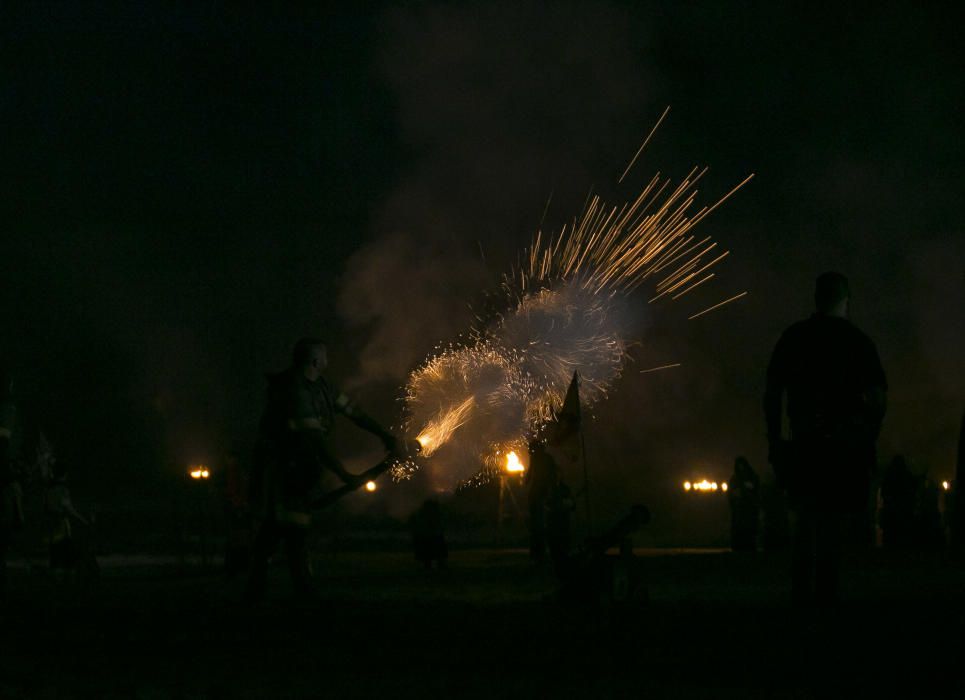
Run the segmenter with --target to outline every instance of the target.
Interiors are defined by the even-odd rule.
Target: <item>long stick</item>
[[[588,467],[587,463],[585,441],[585,436],[581,419],[580,424],[580,437],[584,478],[584,487],[583,487],[587,520],[587,524],[588,534],[592,534],[592,525],[591,508],[589,490]]]
[[[333,490],[320,495],[310,503],[312,509],[320,509],[325,507],[363,486],[366,482],[377,478],[392,467],[399,460],[398,456],[390,454],[381,462],[364,472],[358,475],[355,483],[347,484]]]

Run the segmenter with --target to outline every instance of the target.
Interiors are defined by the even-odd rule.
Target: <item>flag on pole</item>
[[[549,438],[549,442],[559,444],[578,432],[581,424],[581,411],[579,393],[579,378],[578,371],[574,371],[573,376],[561,407],[555,416],[555,423]]]

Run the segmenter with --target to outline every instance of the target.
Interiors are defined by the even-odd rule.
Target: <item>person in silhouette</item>
[[[745,457],[740,456],[735,460],[734,471],[728,481],[728,499],[731,511],[731,546],[733,551],[755,551],[760,519],[760,479]]]
[[[951,506],[950,520],[951,526],[951,540],[954,547],[957,551],[965,551],[965,495],[963,495],[963,478],[965,478],[965,412],[963,414],[959,437],[955,476],[951,486],[950,502]]]
[[[18,437],[19,435],[17,406],[14,397],[12,376],[0,367],[0,604],[6,601],[6,557],[11,537],[23,524],[22,494],[19,471],[17,467]]]
[[[44,500],[44,509],[48,523],[47,539],[49,547],[49,562],[51,571],[60,574],[67,580],[76,580],[79,573],[86,572],[91,564],[96,570],[96,560],[90,559],[92,552],[88,550],[86,541],[76,535],[74,524],[79,523],[88,533],[92,520],[80,513],[74,505],[70,492],[68,481],[68,473],[62,462],[51,457],[50,477],[45,485]]]
[[[896,455],[889,464],[881,483],[881,505],[879,521],[882,532],[882,545],[887,549],[907,548],[912,544],[916,505],[917,481],[911,471],[905,458],[901,455]]]
[[[250,475],[243,465],[237,451],[232,449],[224,455],[219,473],[222,482],[221,486],[226,528],[224,565],[225,573],[229,577],[245,573],[248,568],[251,540]]]
[[[850,293],[847,278],[831,271],[816,278],[814,315],[789,327],[779,339],[768,365],[763,403],[769,446],[769,460],[782,487],[787,491],[792,517],[792,597],[797,604],[832,604],[837,598],[841,531],[845,516],[861,514],[866,507],[875,460],[875,444],[885,411],[887,383],[874,343],[848,320]],[[784,439],[785,396],[790,439]]]
[[[423,564],[426,569],[430,569],[435,562],[439,568],[445,568],[447,563],[448,551],[445,538],[441,507],[438,501],[434,499],[427,499],[409,519],[409,525],[412,537],[413,549],[416,560]]]
[[[547,509],[550,497],[558,481],[558,470],[556,462],[542,441],[534,439],[529,443],[529,467],[524,475],[524,482],[527,487],[528,521],[530,536],[530,556],[536,562],[541,562],[545,556],[547,545]]]
[[[248,602],[256,603],[264,597],[268,561],[279,541],[283,540],[296,597],[309,599],[314,596],[307,544],[313,500],[324,472],[334,473],[345,484],[358,485],[359,477],[348,472],[330,449],[327,441],[337,415],[341,414],[363,429],[377,436],[391,453],[397,447],[396,439],[329,383],[322,375],[327,366],[327,349],[323,342],[314,338],[304,338],[294,346],[290,368],[268,376],[269,383],[264,411],[261,419],[256,454],[254,487],[259,507],[260,524],[252,547],[249,577],[245,597]]]
[[[945,543],[944,526],[940,506],[941,490],[938,484],[933,480],[926,473],[919,478],[917,484],[917,494],[913,533],[913,541],[918,549],[938,549],[944,547]]]
[[[778,484],[772,474],[768,475],[761,485],[762,535],[761,544],[764,551],[775,551],[785,549],[788,545],[790,537],[789,533],[788,510],[785,491]]]

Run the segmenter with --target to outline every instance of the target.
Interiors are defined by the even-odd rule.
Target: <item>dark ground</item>
[[[650,604],[583,610],[567,608],[544,597],[554,586],[550,573],[534,569],[523,550],[455,550],[448,571],[422,571],[404,553],[348,553],[320,556],[314,561],[321,600],[309,606],[290,601],[284,566],[275,566],[269,600],[255,613],[240,608],[241,581],[226,582],[215,570],[179,570],[175,559],[104,558],[99,588],[87,595],[53,580],[42,567],[16,566],[11,573],[11,605],[3,614],[0,698],[114,698],[455,697],[576,697],[789,698],[892,695],[900,690],[916,697],[960,697],[965,621],[965,566],[940,553],[890,556],[879,551],[853,556],[845,578],[842,605],[832,613],[794,612],[786,603],[784,572],[788,563],[783,555],[741,556],[720,550],[639,550],[636,563],[649,584]]]

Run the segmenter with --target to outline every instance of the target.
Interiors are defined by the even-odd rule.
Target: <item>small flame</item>
[[[377,484],[373,481],[368,481],[365,485],[365,489],[369,492],[374,492],[377,488]]]
[[[942,482],[942,486],[943,490],[948,491],[950,490],[950,482],[946,480]]]
[[[506,459],[506,471],[510,473],[521,473],[525,471],[525,467],[520,461],[518,455],[514,451],[508,453]]]

